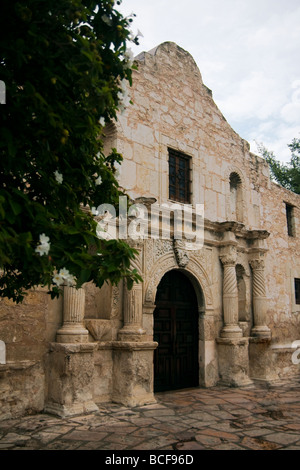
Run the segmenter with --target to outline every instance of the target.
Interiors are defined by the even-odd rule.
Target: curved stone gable
[[[196,79],[200,81],[201,85],[203,83],[201,73],[193,57],[189,52],[185,50],[175,43],[170,41],[165,41],[167,42],[162,43],[148,52],[144,52],[135,58],[140,61],[144,59],[149,55],[153,56],[153,57],[158,67],[160,62],[166,60],[170,67],[175,68],[177,72],[182,71],[183,73],[187,73],[191,72],[195,73]]]

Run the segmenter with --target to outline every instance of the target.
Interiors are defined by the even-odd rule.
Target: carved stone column
[[[266,321],[267,301],[265,285],[264,260],[262,259],[250,259],[250,265],[252,269],[253,277],[253,287],[252,291],[253,307],[253,315],[254,325],[251,331],[251,335],[255,337],[268,338],[272,335],[271,334],[270,330],[266,325]]]
[[[49,353],[47,368],[48,377],[47,378],[47,394],[45,407],[45,411],[63,417],[73,416],[78,414],[87,413],[98,411],[98,406],[93,402],[94,394],[94,352],[97,347],[97,343],[89,342],[88,331],[84,326],[85,292],[83,288],[77,289],[71,286],[64,286],[63,311],[63,325],[57,332],[56,343],[51,343]]]
[[[124,285],[124,324],[123,328],[119,332],[118,339],[122,341],[138,341],[142,340],[142,335],[144,335],[145,331],[142,327],[143,311],[142,284],[135,283],[130,291]]]
[[[238,324],[238,292],[236,270],[236,257],[237,259],[236,248],[233,246],[228,246],[223,252],[220,257],[222,263],[224,268],[223,279],[223,303],[224,325],[223,329],[221,333],[221,337],[226,338],[242,338],[242,331]]]
[[[63,313],[63,326],[57,332],[57,337],[56,339],[58,343],[83,343],[88,342],[88,330],[84,326],[85,293],[84,288],[77,289],[74,287],[68,286],[64,286]]]
[[[233,234],[227,233],[227,245],[223,247],[220,258],[223,264],[224,269],[223,278],[223,302],[224,326],[221,332],[221,337],[216,339],[218,346],[218,360],[220,383],[232,386],[241,386],[252,383],[249,377],[248,338],[244,337],[241,329],[238,324],[238,293],[236,269],[237,252]]]

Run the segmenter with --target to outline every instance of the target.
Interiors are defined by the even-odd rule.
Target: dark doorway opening
[[[198,307],[197,298],[192,284],[188,277],[179,270],[172,270],[165,274],[158,287],[156,297],[156,307],[154,313],[154,341],[158,341],[158,347],[154,353],[154,390],[155,392],[199,386],[198,339],[199,335],[198,330]]]

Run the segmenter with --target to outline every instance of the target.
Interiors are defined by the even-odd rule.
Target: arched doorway
[[[198,342],[199,338],[198,313],[197,297],[192,284],[188,277],[179,270],[173,270],[166,273],[158,286],[155,303],[156,307],[154,311],[154,341],[158,341],[158,347],[155,351],[154,356],[154,392],[199,386]]]

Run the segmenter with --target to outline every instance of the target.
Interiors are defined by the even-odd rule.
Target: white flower
[[[55,273],[54,278],[53,276],[52,282],[58,285],[58,286],[63,284],[67,285],[72,286],[76,284],[76,280],[75,277],[65,268],[61,268],[63,269],[60,269],[59,273]]]
[[[103,117],[101,117],[99,121],[100,124],[103,128],[105,125],[105,118]]]
[[[56,284],[58,286],[59,286],[64,283],[64,280],[62,276],[58,273],[56,273],[52,279],[52,282]]]
[[[101,176],[97,176],[99,177],[95,180],[95,184],[97,185],[101,185],[102,181],[102,180]]]
[[[130,103],[130,98],[127,86],[127,82],[126,79],[123,79],[120,84],[121,88],[122,89],[118,92],[119,106],[120,110],[123,112]]]
[[[57,171],[55,171],[54,174],[56,181],[60,184],[62,184],[63,179],[63,175]]]
[[[108,25],[111,26],[112,24],[112,19],[108,17],[105,13],[101,18],[103,22],[104,22]]]
[[[67,278],[70,274],[69,270],[65,268],[61,268],[59,273],[63,278]]]
[[[39,236],[40,240],[40,245],[37,246],[35,250],[35,252],[39,253],[41,255],[39,256],[48,255],[50,248],[49,237],[47,237],[44,233]]]
[[[91,211],[93,215],[97,216],[99,214],[98,210],[94,207],[92,207]]]
[[[124,56],[126,63],[126,67],[127,67],[131,68],[133,64],[134,60],[134,55],[131,49],[129,48],[128,48],[125,53]]]
[[[63,278],[66,284],[67,283],[69,285],[75,285],[76,281],[74,276],[65,268],[62,268],[59,273]]]
[[[41,234],[39,238],[40,238],[40,243],[43,244],[48,244],[50,239],[49,239],[48,235],[47,237],[44,233],[42,234]]]

